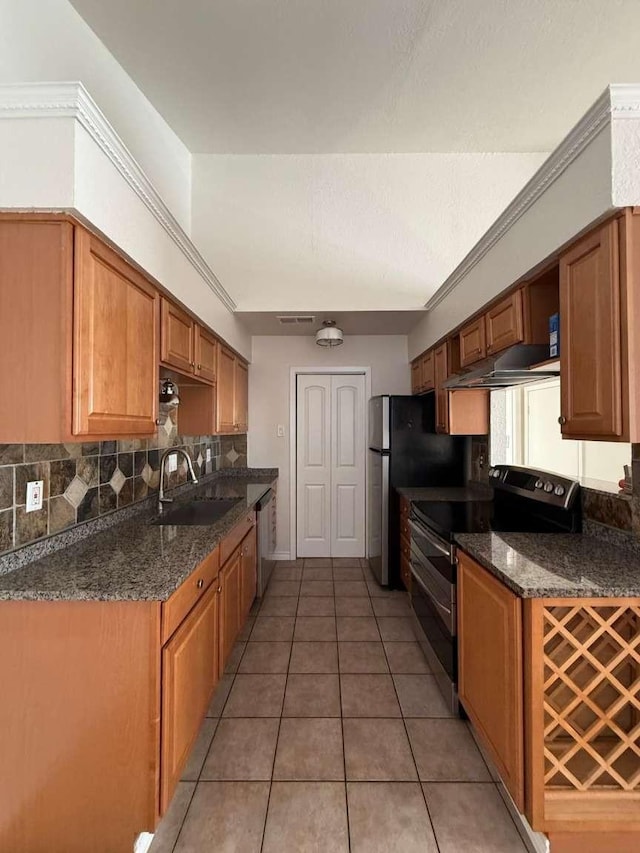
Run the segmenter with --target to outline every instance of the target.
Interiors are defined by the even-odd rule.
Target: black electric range
[[[513,466],[499,465],[490,469],[490,483],[493,488],[493,498],[489,500],[449,501],[420,501],[412,503],[410,518],[411,539],[412,605],[423,647],[443,692],[452,709],[457,712],[457,643],[456,580],[457,564],[455,538],[458,533],[507,532],[578,532],[581,527],[581,511],[578,482],[555,474]]]

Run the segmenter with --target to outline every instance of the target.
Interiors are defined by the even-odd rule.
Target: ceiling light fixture
[[[317,345],[325,347],[332,347],[341,345],[343,342],[343,333],[341,329],[337,328],[334,320],[323,320],[323,328],[317,331],[315,338]]]

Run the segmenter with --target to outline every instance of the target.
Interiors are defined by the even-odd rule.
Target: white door
[[[297,383],[297,555],[303,557],[359,557],[365,555],[365,513],[364,374],[298,375]]]

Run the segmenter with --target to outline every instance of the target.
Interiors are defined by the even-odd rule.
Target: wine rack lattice
[[[548,606],[544,608],[544,726],[545,788],[583,791],[612,790],[631,792],[640,790],[640,607],[629,602],[619,606],[603,605]]]

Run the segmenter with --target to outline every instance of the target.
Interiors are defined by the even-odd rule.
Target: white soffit
[[[169,209],[133,156],[84,87],[81,82],[47,82],[43,83],[11,84],[0,85],[0,119],[20,119],[75,118],[112,163],[186,257],[202,278],[231,313],[236,309],[235,303]]]
[[[252,336],[304,336],[313,337],[325,319],[333,319],[345,335],[407,335],[425,315],[423,310],[409,311],[360,311],[306,312],[314,318],[313,323],[281,323],[279,318],[283,316],[283,312],[249,312],[237,311],[235,315]]]
[[[483,236],[427,302],[424,308],[431,310],[444,300],[466,277],[469,273],[522,216],[540,199],[549,188],[594,139],[605,130],[611,131],[614,120],[640,119],[640,84],[611,84],[603,93],[577,124],[572,129]],[[612,185],[612,205],[615,199]]]

